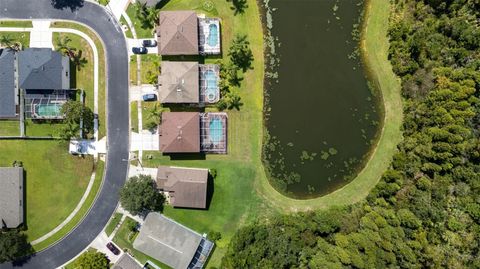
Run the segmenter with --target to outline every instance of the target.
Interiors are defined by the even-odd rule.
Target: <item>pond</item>
[[[306,199],[320,196],[336,190],[353,179],[364,166],[376,142],[381,125],[382,107],[378,96],[368,85],[358,48],[358,23],[364,6],[356,0],[270,0],[270,6],[273,10],[273,26],[271,32],[276,41],[276,52],[279,65],[273,70],[278,75],[266,80],[266,105],[265,122],[268,133],[264,148],[264,161],[271,183],[276,189],[289,196],[300,199]]]

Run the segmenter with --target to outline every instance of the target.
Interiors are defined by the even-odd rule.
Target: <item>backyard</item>
[[[29,240],[32,241],[49,232],[59,224],[70,214],[77,204],[84,193],[90,178],[93,167],[93,158],[89,157],[82,158],[71,156],[67,151],[65,142],[54,141],[4,140],[0,144],[0,166],[11,166],[15,160],[22,161],[26,174],[26,224],[28,228],[26,232]]]

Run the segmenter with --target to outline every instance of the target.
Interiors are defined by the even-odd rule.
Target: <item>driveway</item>
[[[78,4],[78,8],[55,9],[52,5],[52,0],[1,0],[0,7],[0,19],[46,19],[69,20],[78,22],[87,25],[97,33],[104,43],[106,48],[107,80],[107,129],[108,151],[106,159],[106,166],[104,183],[97,199],[85,219],[68,235],[52,247],[37,253],[16,266],[30,269],[51,269],[60,266],[70,260],[87,247],[101,232],[117,206],[119,189],[125,182],[128,168],[129,128],[128,89],[128,55],[126,43],[122,30],[115,19],[102,7],[97,4],[82,0],[56,1],[58,3]],[[0,269],[14,268],[13,264],[9,263],[0,264]]]
[[[137,101],[143,101],[143,95],[148,94],[156,94],[158,98],[157,92],[157,88],[153,85],[147,84],[143,84],[145,85],[135,86],[130,86],[130,102]]]
[[[146,39],[134,39],[128,38],[127,41],[128,51],[130,56],[133,55],[132,48],[135,47],[140,47],[144,46],[142,44],[143,40],[148,40]],[[148,54],[158,54],[158,47],[156,46],[154,47],[146,47],[148,51]],[[148,39],[151,40],[154,38],[152,36],[152,39]]]

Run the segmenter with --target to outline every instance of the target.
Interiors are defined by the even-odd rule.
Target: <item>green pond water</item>
[[[272,34],[276,40],[276,51],[279,64],[275,69],[279,77],[268,79],[266,90],[267,96],[266,125],[270,138],[265,145],[265,162],[273,186],[289,196],[302,199],[312,198],[334,191],[352,180],[364,166],[376,141],[381,124],[381,106],[375,93],[369,89],[359,54],[354,52],[358,44],[354,39],[352,33],[361,15],[363,7],[359,1],[346,0],[271,0],[269,6],[274,9]]]

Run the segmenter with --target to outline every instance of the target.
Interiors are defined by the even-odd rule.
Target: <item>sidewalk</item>
[[[111,11],[116,19],[119,21],[122,14],[127,8],[130,3],[130,0],[110,0],[110,1],[107,7],[110,8]]]

